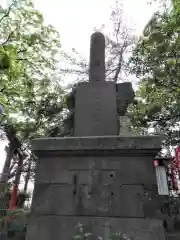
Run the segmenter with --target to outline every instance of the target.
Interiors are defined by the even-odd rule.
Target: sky
[[[111,12],[111,8],[114,4],[114,0],[61,0],[53,0],[49,1],[39,0],[34,0],[35,5],[43,14],[46,22],[51,24],[60,32],[62,47],[68,50],[75,48],[82,56],[88,57],[89,53],[89,47],[90,35],[92,34],[95,27],[98,28],[104,23],[107,27],[107,31],[111,31],[110,27],[111,27],[109,18]],[[127,23],[134,26],[138,35],[140,34],[144,26],[152,16],[153,12],[157,9],[156,5],[151,6],[147,4],[146,0],[119,0],[119,2],[123,2],[124,9]]]
[[[87,58],[89,57],[89,52],[90,36],[93,32],[94,28],[99,28],[103,24],[105,24],[107,33],[111,31],[111,27],[110,18],[111,8],[114,4],[114,0],[53,0],[49,1],[41,0],[34,0],[35,7],[42,12],[45,20],[45,23],[53,25],[60,33],[61,41],[63,49],[69,51],[74,48],[83,56]],[[142,32],[143,28],[151,17],[153,13],[157,10],[157,5],[153,5],[151,6],[147,4],[146,0],[120,0],[124,2],[123,3],[126,23],[131,27],[135,28],[135,32],[138,36]],[[1,172],[4,163],[5,155],[4,148],[7,142],[0,142],[0,170]],[[4,6],[8,5],[13,0],[0,0],[0,4]]]

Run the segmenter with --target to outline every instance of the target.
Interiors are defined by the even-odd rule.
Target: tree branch
[[[26,58],[17,58],[16,61],[28,61],[28,59]]]
[[[0,19],[0,24],[4,19],[4,18],[8,17],[12,8],[16,1],[13,1],[11,5],[9,7],[7,11]]]
[[[18,55],[20,53],[26,52],[28,50],[26,49],[22,49],[21,51],[21,49],[17,51]]]
[[[7,43],[10,39],[19,26],[18,24],[13,31],[9,34],[7,38],[2,44],[3,45],[7,44]]]
[[[123,45],[120,51],[118,62],[118,63],[115,74],[114,79],[113,77],[114,82],[117,82],[120,71],[121,73],[122,66],[123,62],[122,64],[123,58],[123,54],[128,45],[129,44],[125,41],[127,40],[125,40]]]

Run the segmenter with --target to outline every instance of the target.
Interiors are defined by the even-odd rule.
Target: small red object
[[[155,167],[159,166],[159,161],[158,160],[154,160],[154,165]]]

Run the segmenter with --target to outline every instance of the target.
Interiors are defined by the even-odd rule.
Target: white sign
[[[158,191],[159,195],[169,195],[168,183],[167,180],[166,171],[164,166],[159,166],[155,167],[156,169],[156,175],[157,179]]]

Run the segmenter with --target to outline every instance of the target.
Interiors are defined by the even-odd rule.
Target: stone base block
[[[29,222],[29,226],[26,240],[58,240],[71,240],[78,232],[78,226],[82,226],[84,232],[92,234],[93,235],[88,237],[88,240],[99,239],[98,237],[102,237],[103,240],[108,240],[111,235],[119,232],[124,233],[128,238],[126,239],[148,240],[165,240],[165,236],[163,227],[161,221],[157,220],[141,219],[109,218],[79,217],[65,217],[56,215],[58,216],[52,216],[30,217]]]

